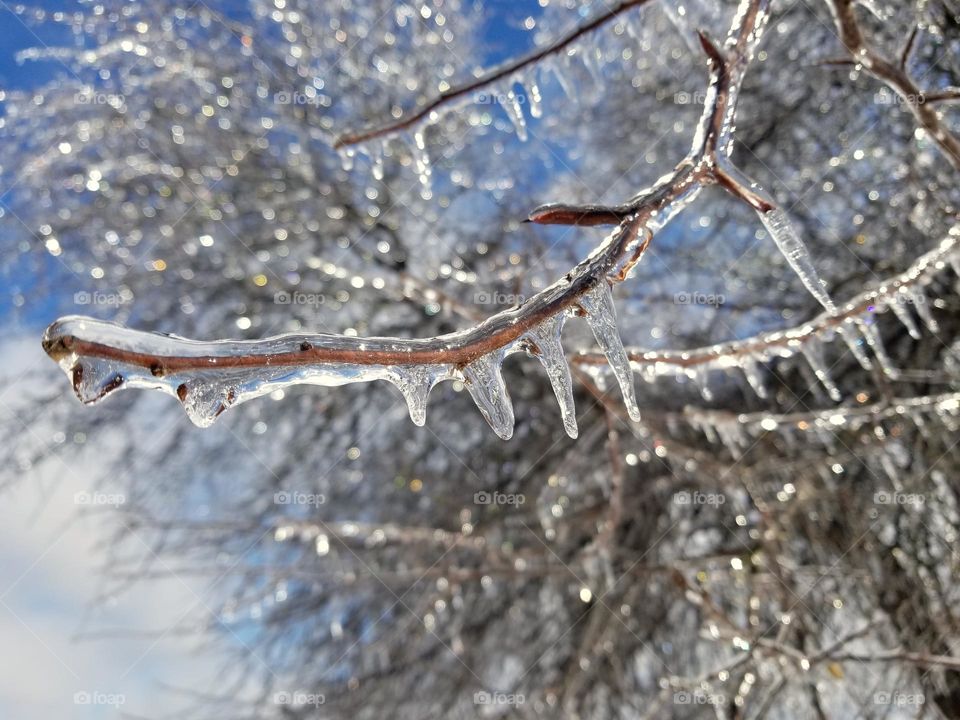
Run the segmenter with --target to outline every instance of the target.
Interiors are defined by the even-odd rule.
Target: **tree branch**
[[[555,55],[581,38],[627,10],[646,4],[650,0],[622,0],[618,4],[555,41],[524,56],[489,70],[476,79],[444,91],[415,110],[397,120],[356,132],[349,132],[340,136],[333,145],[337,149],[359,144],[372,139],[387,136],[414,126],[442,107],[537,63],[548,56]]]
[[[943,152],[954,169],[960,170],[960,141],[943,124],[937,110],[926,102],[926,94],[918,88],[906,69],[907,62],[914,43],[916,30],[912,32],[901,58],[896,61],[888,60],[870,46],[864,37],[856,17],[855,8],[858,0],[828,0],[843,44],[856,62],[862,66],[870,75],[889,86],[904,102],[914,116],[919,126],[926,131]]]

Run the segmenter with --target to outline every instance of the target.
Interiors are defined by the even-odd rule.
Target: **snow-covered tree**
[[[40,47],[24,60],[59,64],[57,82],[29,92],[6,91],[1,126],[5,256],[15,306],[52,320],[42,342],[85,404],[111,398],[93,410],[66,403],[62,379],[25,403],[16,426],[57,427],[63,442],[51,449],[25,433],[6,452],[21,468],[77,453],[96,457],[106,485],[127,493],[106,571],[119,586],[155,572],[201,573],[217,583],[220,606],[199,619],[214,641],[240,637],[247,652],[197,710],[206,713],[254,682],[261,696],[240,714],[252,717],[953,717],[960,713],[957,450],[960,368],[956,345],[960,147],[956,113],[960,13],[950,0],[791,3],[766,0],[551,2],[505,9],[455,0],[350,2],[140,3],[108,1],[68,13],[16,9],[25,21],[68,28],[75,41]],[[497,23],[525,29],[529,52],[502,58]],[[132,535],[154,548],[147,565]]]

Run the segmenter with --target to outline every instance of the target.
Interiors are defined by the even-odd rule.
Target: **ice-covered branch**
[[[920,330],[910,308],[914,309],[921,320],[934,332],[937,328],[924,289],[949,265],[960,276],[960,227],[956,227],[937,247],[918,258],[908,270],[852,298],[833,313],[824,312],[807,322],[791,328],[762,333],[750,338],[687,350],[648,350],[628,347],[627,353],[632,369],[650,382],[660,376],[685,374],[705,384],[706,373],[711,369],[740,368],[758,395],[767,396],[759,368],[760,363],[801,353],[805,355],[817,377],[833,395],[835,389],[821,359],[821,343],[833,340],[837,336],[843,339],[863,367],[870,369],[872,364],[861,343],[861,339],[873,352],[882,369],[890,375],[897,374],[884,350],[874,323],[874,315],[891,310],[913,338],[920,339]],[[603,356],[598,353],[585,352],[574,356],[571,361],[579,367],[602,373]]]
[[[918,124],[935,142],[955,169],[960,170],[960,140],[950,132],[942,122],[939,112],[933,105],[933,101],[951,100],[957,97],[956,92],[936,93],[924,93],[917,85],[906,69],[907,61],[915,39],[916,30],[912,33],[899,61],[893,61],[886,58],[867,42],[856,17],[856,6],[859,0],[828,0],[843,44],[850,53],[854,61],[873,77],[884,83],[895,92],[914,116]]]
[[[360,131],[345,133],[336,140],[335,148],[343,148],[385,137],[414,127],[435,118],[440,110],[487,88],[499,81],[511,78],[548,57],[558,54],[594,30],[628,10],[647,4],[650,0],[621,0],[621,1],[562,37],[517,59],[512,60],[485,72],[474,80],[448,89],[409,113],[393,121]]]
[[[711,76],[704,109],[689,155],[671,173],[634,197],[616,229],[585,259],[562,278],[518,307],[503,311],[464,331],[427,339],[365,338],[324,334],[285,335],[258,341],[199,342],[176,337],[132,330],[114,324],[83,317],[65,317],[49,326],[43,341],[45,350],[66,371],[80,400],[93,404],[114,390],[125,387],[159,389],[178,398],[196,425],[208,426],[229,406],[296,384],[336,385],[387,379],[405,395],[413,422],[423,425],[428,394],[442,380],[461,380],[486,419],[501,438],[511,438],[514,424],[513,408],[500,371],[505,357],[522,351],[539,359],[550,378],[563,415],[565,429],[573,437],[577,436],[571,377],[560,339],[564,323],[571,316],[585,317],[619,384],[631,419],[639,420],[630,365],[618,333],[611,286],[626,279],[657,231],[693,200],[705,185],[717,182],[755,207],[780,247],[810,288],[819,287],[821,303],[833,309],[799,241],[780,212],[729,164],[737,99],[742,80],[766,22],[769,0],[742,0],[723,48],[716,47],[704,34],[700,37],[710,62]],[[542,221],[551,211],[548,206],[533,214],[532,220]]]
[[[766,432],[786,430],[826,434],[828,439],[841,429],[858,430],[866,425],[874,425],[883,420],[901,417],[910,418],[919,428],[925,425],[925,417],[934,417],[954,433],[960,424],[960,393],[953,392],[936,395],[902,398],[893,398],[870,404],[833,408],[823,411],[781,414],[771,414],[767,412],[737,414],[732,412],[687,408],[684,413],[685,418],[692,426],[700,428],[711,440],[720,440],[735,457],[752,444],[753,439]]]

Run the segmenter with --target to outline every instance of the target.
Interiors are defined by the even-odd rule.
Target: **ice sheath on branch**
[[[300,384],[334,385],[375,380],[390,381],[405,395],[413,422],[423,425],[428,394],[434,385],[446,379],[463,381],[484,417],[502,439],[511,438],[514,424],[513,408],[501,373],[502,362],[510,355],[522,351],[542,361],[560,404],[566,430],[573,438],[577,435],[571,380],[559,337],[568,317],[585,317],[619,383],[630,418],[640,420],[629,362],[618,333],[611,287],[627,278],[656,232],[710,184],[718,184],[753,207],[806,285],[830,312],[834,309],[801,243],[771,199],[730,164],[737,96],[745,73],[766,24],[769,0],[742,0],[722,49],[701,33],[700,40],[710,62],[710,82],[704,108],[689,154],[667,175],[623,205],[611,207],[544,206],[531,215],[532,222],[578,224],[618,223],[616,229],[585,259],[562,278],[515,309],[505,310],[464,331],[427,339],[364,338],[326,334],[286,335],[258,341],[198,341],[132,330],[107,322],[72,315],[54,322],[45,332],[43,348],[67,373],[80,400],[93,404],[113,391],[124,387],[159,389],[178,398],[194,423],[206,427],[229,407],[284,387]]]

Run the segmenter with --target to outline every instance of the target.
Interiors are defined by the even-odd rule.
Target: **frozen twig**
[[[942,122],[939,112],[930,103],[931,99],[942,100],[957,98],[955,92],[942,97],[940,93],[925,93],[920,89],[907,71],[907,63],[916,38],[916,28],[912,31],[901,57],[894,61],[885,58],[865,39],[856,16],[857,0],[828,0],[843,44],[850,53],[854,61],[873,77],[889,86],[901,99],[914,116],[918,124],[940,148],[954,169],[960,170],[960,140],[950,132]]]
[[[869,324],[875,314],[887,310],[892,311],[916,339],[920,332],[908,311],[911,306],[929,323],[929,304],[923,290],[948,266],[953,267],[960,276],[960,226],[957,226],[932,250],[922,255],[905,271],[853,297],[833,313],[824,312],[804,323],[787,329],[765,332],[749,338],[686,350],[648,350],[627,347],[627,355],[634,370],[648,377],[671,373],[678,374],[708,367],[729,368],[739,367],[749,376],[758,362],[778,357],[783,358],[800,352],[805,344],[829,339],[837,333],[848,342],[865,368],[871,364],[858,340],[864,335],[869,347],[882,355],[882,347],[874,346],[876,335]],[[604,357],[598,352],[585,352],[572,356],[573,365],[587,368],[602,366]],[[887,371],[886,358],[878,356]]]
[[[484,73],[478,78],[447,90],[397,120],[356,132],[345,133],[336,140],[335,147],[341,148],[384,137],[410,128],[423,121],[442,107],[480,91],[499,81],[538,63],[545,58],[559,53],[584,36],[626,11],[647,4],[648,0],[623,0],[559,39],[522,57],[505,63]]]

